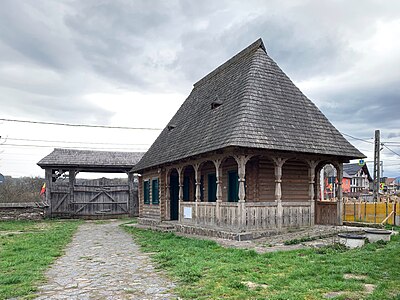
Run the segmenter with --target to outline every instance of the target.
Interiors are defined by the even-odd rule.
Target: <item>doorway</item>
[[[176,171],[173,171],[170,176],[170,219],[173,220],[178,220],[179,218],[179,180],[178,175]]]

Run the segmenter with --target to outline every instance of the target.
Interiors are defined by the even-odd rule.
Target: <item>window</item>
[[[149,180],[145,180],[147,181],[144,181],[143,186],[144,200],[144,204],[150,204],[150,187]]]
[[[159,204],[159,182],[158,178],[152,180],[152,204]]]

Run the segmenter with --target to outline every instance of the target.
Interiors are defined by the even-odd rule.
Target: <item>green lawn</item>
[[[25,296],[29,297],[35,291],[37,284],[44,280],[44,272],[49,265],[58,257],[62,254],[64,248],[81,222],[77,221],[0,221],[0,299],[6,299],[12,297]]]
[[[221,247],[214,242],[180,237],[170,233],[163,233],[150,231],[129,227],[124,228],[131,233],[145,252],[151,252],[151,257],[157,262],[159,267],[166,270],[169,275],[179,283],[176,291],[180,297],[190,299],[219,299],[223,298],[236,299],[325,299],[325,293],[337,292],[335,297],[330,299],[400,299],[400,239],[398,235],[393,237],[390,243],[382,243],[368,244],[361,249],[349,250],[336,246],[326,248],[259,254],[251,250],[230,249]],[[372,293],[366,293],[366,284],[372,284],[376,287]],[[345,276],[362,275],[356,278],[345,279]]]

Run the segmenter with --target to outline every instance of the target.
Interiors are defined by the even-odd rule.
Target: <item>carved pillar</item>
[[[201,186],[200,167],[200,163],[195,163],[193,166],[195,174],[195,188],[196,186],[195,195],[195,209],[194,213],[195,223],[197,223],[198,209],[198,202],[202,201],[201,200],[201,192],[200,190]]]
[[[215,159],[213,162],[215,166],[216,170],[216,182],[217,186],[216,193],[216,215],[217,225],[221,224],[220,223],[221,217],[220,204],[222,201],[222,171],[221,169],[222,159]]]
[[[196,186],[195,195],[195,200],[196,202],[200,202],[201,200],[201,190],[200,192],[201,185],[200,170],[200,163],[195,163],[193,166],[195,174],[195,188]]]
[[[337,202],[337,221],[338,225],[343,225],[343,193],[342,189],[343,175],[343,163],[339,163],[337,166],[337,179],[338,183]]]
[[[314,201],[315,193],[315,169],[318,163],[319,162],[314,160],[310,160],[308,161],[309,167],[308,173],[309,177],[309,191],[310,211],[310,226],[313,226],[315,223],[315,199]]]
[[[180,222],[181,220],[181,203],[183,200],[183,178],[184,176],[183,171],[183,167],[178,167],[177,170],[178,174],[179,190],[178,207],[179,205],[179,214],[178,218]]]
[[[321,170],[319,170],[315,175],[315,201],[320,201],[321,199]]]
[[[239,189],[238,194],[239,192],[238,198],[239,196],[239,202],[244,202],[246,196],[245,185],[246,165],[249,160],[250,160],[251,156],[247,155],[241,155],[237,156],[233,156],[236,161],[238,165],[238,171]]]
[[[246,168],[246,164],[252,156],[244,155],[239,155],[234,157],[238,165],[238,174],[239,188],[238,195],[239,201],[238,205],[239,213],[240,218],[239,221],[240,230],[245,230],[246,224],[246,210],[245,203],[246,195],[245,184]]]
[[[284,163],[286,162],[287,158],[274,157],[273,159],[275,166],[275,199],[277,206],[277,225],[278,229],[282,229],[283,215],[283,208],[281,199],[282,197],[282,190],[281,186],[282,178],[282,168]]]

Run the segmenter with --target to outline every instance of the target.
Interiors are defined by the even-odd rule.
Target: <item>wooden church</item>
[[[323,224],[341,224],[343,164],[352,159],[366,157],[345,139],[316,106],[302,93],[268,55],[263,42],[259,39],[197,82],[188,97],[147,152],[132,171],[140,174],[139,185],[139,223],[153,226],[173,226],[177,231],[240,239],[250,238],[266,232]],[[318,201],[319,190],[318,185],[320,171],[325,164],[331,164],[338,170],[338,201],[327,205]]]

